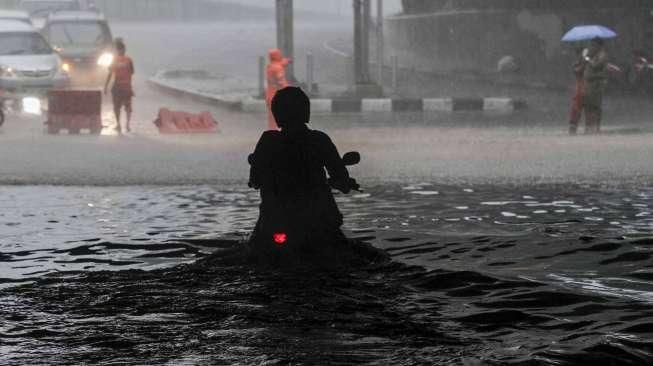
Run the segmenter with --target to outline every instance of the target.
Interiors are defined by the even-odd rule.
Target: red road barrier
[[[158,128],[160,133],[165,134],[188,133],[213,133],[218,132],[218,124],[209,112],[203,112],[199,114],[195,114],[178,111],[172,111],[166,108],[161,108],[159,111],[158,116],[154,123]]]
[[[102,131],[101,112],[102,95],[100,91],[90,90],[51,90],[48,94],[48,118],[46,122],[48,133],[56,134],[63,129],[67,130],[69,134],[77,134],[83,129],[87,129],[93,134],[98,134]]]

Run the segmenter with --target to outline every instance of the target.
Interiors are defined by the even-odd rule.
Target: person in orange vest
[[[267,81],[266,98],[266,102],[268,109],[268,130],[279,130],[279,127],[271,110],[271,102],[278,91],[290,85],[286,78],[285,69],[292,60],[283,57],[282,51],[276,48],[269,50],[269,63],[266,69]]]
[[[134,67],[132,59],[126,55],[126,47],[123,40],[119,38],[115,40],[115,48],[118,54],[110,67],[109,72],[104,89],[106,95],[111,78],[115,79],[111,90],[115,115],[116,119],[118,133],[121,133],[121,125],[120,121],[121,109],[124,107],[126,114],[126,132],[132,131],[130,125],[132,113],[132,99],[134,95],[132,85],[132,79],[134,72]]]

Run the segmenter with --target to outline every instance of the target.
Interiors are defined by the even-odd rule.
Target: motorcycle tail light
[[[278,245],[283,245],[286,243],[287,239],[287,234],[285,233],[274,233],[273,236],[273,241]]]

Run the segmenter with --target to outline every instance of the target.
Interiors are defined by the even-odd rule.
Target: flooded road
[[[162,67],[204,68],[256,78],[256,58],[270,46],[273,24],[252,25],[246,37],[236,37],[242,28],[234,24],[145,26],[116,24],[116,35],[124,37],[138,70],[133,135],[115,136],[109,104],[104,104],[105,133],[101,136],[46,136],[39,119],[12,116],[0,132],[0,364],[127,364],[186,365],[233,364],[384,364],[552,365],[645,364],[653,362],[653,236],[652,135],[646,107],[631,103],[606,113],[606,134],[567,138],[563,111],[553,108],[567,102],[567,96],[543,95],[543,106],[515,115],[425,114],[314,116],[310,126],[328,132],[341,151],[360,150],[363,162],[350,170],[365,189],[363,193],[337,198],[344,214],[347,236],[388,251],[392,261],[365,261],[335,270],[302,269],[275,271],[252,267],[235,255],[257,219],[258,193],[246,188],[247,159],[265,124],[265,116],[237,113],[157,93],[147,87],[146,78]],[[205,136],[160,136],[151,123],[162,106],[195,111],[210,110],[220,123],[221,134]],[[321,29],[315,24],[298,41],[299,54],[328,40],[347,37],[349,31],[338,25]],[[333,80],[328,66],[318,78]],[[218,43],[216,33],[234,41]],[[159,31],[156,41],[144,29]]]
[[[407,364],[481,362],[512,364],[535,358],[542,364],[577,364],[578,359],[599,361],[606,357],[618,364],[640,364],[651,360],[650,339],[653,316],[653,217],[651,213],[653,187],[607,188],[572,185],[505,186],[470,184],[454,185],[422,184],[369,186],[366,193],[338,198],[344,213],[348,235],[388,251],[393,262],[352,266],[334,271],[281,272],[257,269],[232,256],[255,222],[258,202],[255,192],[236,187],[227,189],[208,186],[174,187],[73,188],[5,187],[2,191],[2,288],[0,305],[3,363],[28,363],[36,357],[49,363],[72,363],[90,359],[100,362],[142,362],[159,364],[266,363],[396,363],[404,360]]]

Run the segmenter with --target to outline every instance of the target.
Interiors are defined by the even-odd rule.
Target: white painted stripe
[[[320,113],[331,112],[332,110],[332,99],[311,99],[311,112]]]
[[[363,112],[392,112],[392,100],[388,98],[382,98],[380,99],[362,99],[361,110]]]
[[[484,111],[514,111],[514,104],[512,98],[484,98]]]
[[[453,98],[428,98],[423,100],[423,111],[453,111]]]
[[[242,111],[245,112],[267,112],[267,106],[265,101],[257,99],[250,98],[242,101]]]

